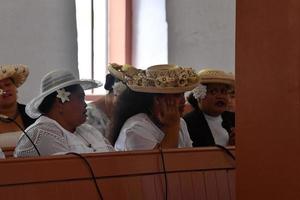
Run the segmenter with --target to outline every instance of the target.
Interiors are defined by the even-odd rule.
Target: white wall
[[[0,7],[0,63],[5,64],[11,64],[20,63],[29,65],[30,73],[29,78],[19,90],[19,101],[25,103],[38,94],[39,90],[40,81],[43,75],[53,69],[62,67],[71,69],[78,77],[77,62],[77,40],[75,14],[75,5],[74,0],[0,0]]]
[[[198,70],[203,67],[212,67],[234,72],[235,60],[235,0],[166,0],[168,31],[168,53],[169,63],[193,66]]]
[[[132,64],[139,68],[146,68],[152,65],[159,64],[167,63],[168,61],[167,30],[165,0],[132,0],[132,35],[133,33],[132,42]]]

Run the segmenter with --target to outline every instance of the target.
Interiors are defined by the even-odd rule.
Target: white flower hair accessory
[[[59,89],[55,91],[58,93],[56,97],[62,100],[60,101],[63,103],[67,101],[70,101],[69,96],[72,94],[69,92],[65,91],[64,87],[63,89]]]
[[[197,87],[192,90],[192,91],[194,98],[199,99],[204,99],[206,95],[207,90],[207,86],[201,84],[200,83]]]

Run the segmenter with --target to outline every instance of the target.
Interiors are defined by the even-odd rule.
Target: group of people
[[[162,148],[193,147],[220,145],[235,145],[235,114],[229,110],[230,95],[234,89],[234,76],[221,70],[207,69],[202,70],[197,73],[191,68],[167,64],[152,66],[144,70],[128,65],[109,64],[108,69],[110,73],[106,77],[105,89],[109,92],[96,101],[86,104],[84,90],[100,87],[101,83],[94,80],[79,80],[70,72],[66,70],[55,70],[45,75],[41,81],[40,94],[29,102],[27,106],[17,103],[17,88],[24,83],[29,73],[28,67],[24,65],[0,65],[0,146],[15,146],[14,157],[24,157],[63,154],[70,152],[82,153],[139,150]],[[186,100],[184,93],[189,92],[187,100],[193,108],[191,112],[185,113]]]

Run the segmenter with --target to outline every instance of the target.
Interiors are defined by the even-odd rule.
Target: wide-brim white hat
[[[36,97],[31,100],[26,106],[26,113],[32,118],[38,118],[41,114],[38,109],[38,108],[44,99],[46,97],[52,93],[60,89],[73,85],[79,85],[85,90],[96,88],[102,86],[102,83],[98,81],[86,79],[87,80],[81,79],[81,80],[76,78],[70,71],[66,70],[57,70],[50,72],[43,77],[41,81],[40,94]]]
[[[4,64],[0,65],[0,80],[5,80],[3,79],[9,78],[13,81],[16,87],[20,87],[26,80],[29,74],[29,70],[27,66],[22,64]]]

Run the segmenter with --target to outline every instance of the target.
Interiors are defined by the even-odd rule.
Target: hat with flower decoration
[[[110,63],[107,67],[108,71],[116,78],[122,81],[126,80],[125,79],[125,77],[130,77],[139,72],[140,70],[131,65],[127,64],[122,65],[115,63]]]
[[[3,79],[9,78],[13,81],[16,87],[20,87],[26,80],[29,74],[29,70],[27,66],[22,64],[2,64],[4,65],[0,65],[0,80],[5,80]]]
[[[162,64],[160,65],[155,65],[150,67],[145,70],[137,70],[128,77],[125,72],[124,79],[128,87],[132,90],[137,92],[152,93],[180,93],[191,90],[199,84],[199,78],[192,68],[168,64]]]
[[[39,117],[41,114],[38,109],[40,105],[47,96],[56,91],[58,93],[57,97],[61,99],[63,103],[64,102],[68,100],[68,92],[65,91],[64,88],[73,85],[79,85],[85,90],[86,90],[102,86],[102,83],[98,81],[92,80],[80,80],[73,75],[70,71],[61,69],[59,70],[55,70],[50,72],[43,77],[41,81],[40,92],[40,94],[36,97],[31,100],[26,106],[26,112],[30,117],[35,118]]]

